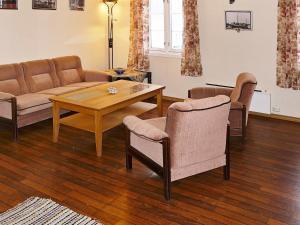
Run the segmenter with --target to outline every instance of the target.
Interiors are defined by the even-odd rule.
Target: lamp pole
[[[117,4],[117,0],[104,0],[102,1],[106,4],[108,11],[108,63],[109,69],[112,69],[114,66],[114,57],[113,40],[113,9],[116,4]]]

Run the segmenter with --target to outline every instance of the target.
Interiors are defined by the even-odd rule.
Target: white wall
[[[202,61],[204,69],[204,73],[202,77],[197,78],[189,77],[182,77],[180,74],[180,58],[151,57],[151,69],[153,73],[153,82],[166,85],[165,95],[169,96],[182,98],[187,97],[187,90],[193,87],[205,85],[206,82],[218,83],[228,85],[234,85],[236,76],[238,74],[245,71],[254,73],[258,80],[258,88],[271,93],[272,99],[272,107],[280,107],[280,113],[275,113],[295,117],[300,117],[300,91],[282,89],[276,86],[276,53],[277,31],[277,1],[273,0],[238,0],[232,5],[229,4],[229,0],[199,0],[199,5],[201,49]],[[225,30],[224,14],[225,10],[249,10],[253,11],[253,31],[246,31],[238,33],[235,31],[229,31]],[[129,0],[121,0],[122,6],[120,10],[127,13],[123,13],[122,22],[118,21],[116,36],[120,35],[124,38],[118,43],[119,65],[126,65],[128,40],[129,20]],[[123,23],[119,27],[119,23]]]
[[[19,0],[19,10],[0,10],[1,29],[0,40],[1,45],[0,56],[0,64],[10,63],[66,55],[79,55],[82,59],[84,66],[91,69],[105,68],[107,64],[106,38],[106,12],[99,0],[86,0],[86,6],[84,12],[69,10],[69,0],[58,0],[57,10],[32,10],[32,4],[30,0]]]

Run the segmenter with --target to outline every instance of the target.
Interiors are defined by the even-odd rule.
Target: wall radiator
[[[250,110],[252,112],[262,113],[267,114],[271,114],[271,94],[260,90],[255,90],[251,105]],[[219,84],[208,83],[205,85],[209,86],[222,87],[230,88],[234,88],[232,86],[220,85]]]

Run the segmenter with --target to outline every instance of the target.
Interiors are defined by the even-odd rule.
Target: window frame
[[[171,4],[170,0],[163,0],[164,6],[164,48],[152,48],[151,27],[151,17],[152,15],[151,10],[151,6],[150,4],[149,13],[149,52],[150,56],[174,57],[177,58],[181,57],[182,52],[184,48],[178,49],[176,49],[172,48],[172,29],[171,8]],[[152,1],[156,1],[154,0],[149,0]]]

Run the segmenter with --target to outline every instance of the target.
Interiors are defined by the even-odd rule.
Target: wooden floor
[[[124,137],[122,126],[104,133],[104,139],[103,158],[95,158],[94,136],[88,132],[62,127],[58,145],[51,142],[52,126],[51,120],[46,121],[21,129],[19,143],[12,143],[8,129],[2,126],[0,130],[0,211],[7,210],[31,196],[37,196],[49,198],[76,211],[100,220],[106,224],[247,224],[268,224],[272,225],[289,224],[300,224],[300,125],[295,123],[257,118],[250,118],[248,129],[248,138],[245,144],[241,144],[238,139],[232,141],[232,172],[230,181],[224,181],[221,168],[175,182],[172,187],[172,198],[171,202],[166,202],[163,197],[162,180],[149,170],[135,160],[133,164],[134,168],[130,173],[125,170]],[[155,112],[141,116],[145,118],[150,118],[156,116]],[[169,102],[164,102],[164,108],[168,106]]]

